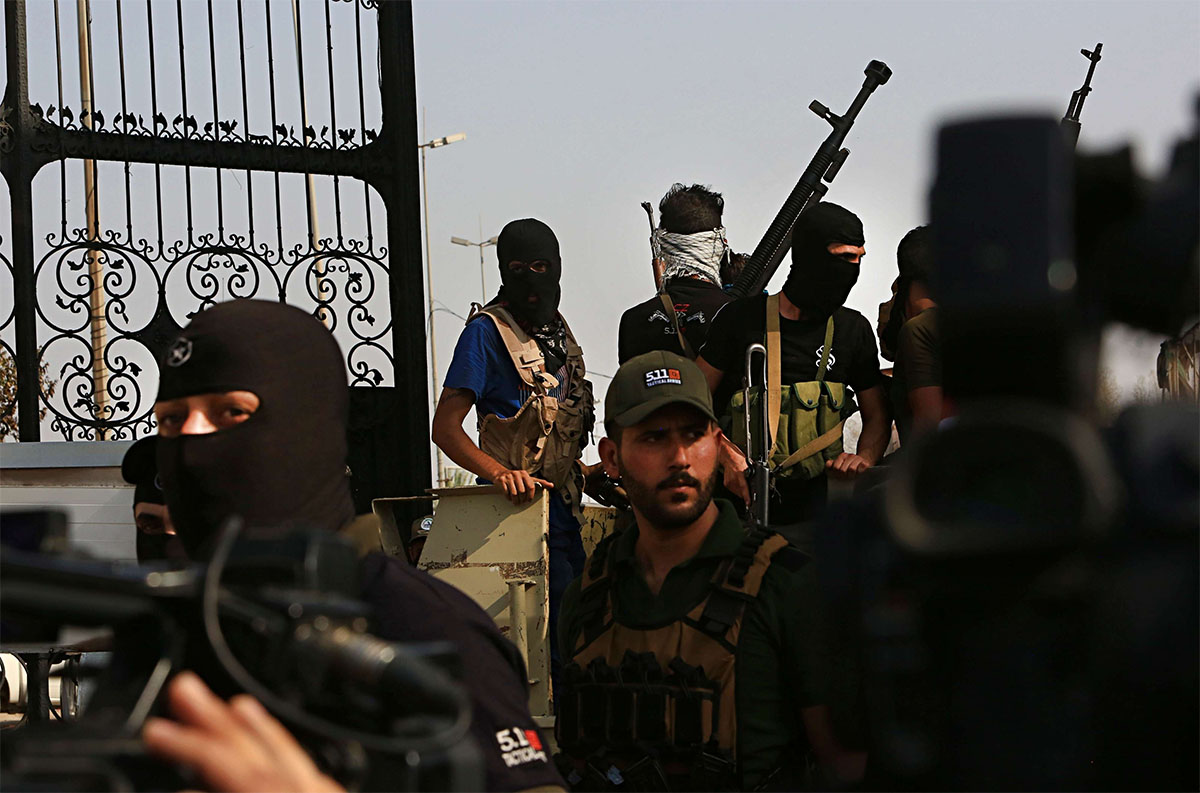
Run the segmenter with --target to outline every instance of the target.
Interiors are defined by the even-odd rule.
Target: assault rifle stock
[[[876,87],[887,83],[893,73],[883,61],[871,61],[865,69],[866,80],[846,112],[839,116],[815,99],[808,108],[827,121],[834,129],[820,147],[753,252],[744,269],[729,291],[734,298],[740,298],[761,291],[769,281],[790,245],[791,231],[797,219],[806,206],[820,200],[829,189],[821,182],[831,183],[850,153],[842,144],[866,101]]]
[[[652,263],[652,269],[655,285],[656,292],[661,292],[663,285],[664,262],[656,256],[654,249],[653,236],[655,231],[654,210],[651,202],[642,202],[641,206],[647,214],[649,223],[651,237]]]
[[[1083,49],[1079,50],[1090,62],[1088,71],[1084,82],[1080,89],[1073,92],[1067,111],[1062,120],[1061,124],[1073,149],[1077,144],[1081,128],[1080,117],[1085,99],[1092,89],[1090,85],[1096,65],[1101,59],[1102,43],[1098,43],[1093,51]]]

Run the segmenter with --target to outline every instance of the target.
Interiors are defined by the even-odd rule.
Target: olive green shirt
[[[755,603],[746,611],[736,652],[736,695],[738,738],[738,760],[745,788],[753,788],[765,775],[807,747],[799,709],[827,701],[821,687],[825,662],[822,642],[816,640],[818,594],[814,565],[809,561],[793,571],[776,562],[767,571]],[[718,499],[719,517],[695,556],[669,571],[657,596],[649,590],[634,554],[638,533],[636,523],[617,536],[609,552],[614,619],[625,627],[656,627],[684,616],[705,597],[719,564],[738,550],[745,532],[732,503]],[[583,626],[579,612],[580,578],[567,588],[560,605],[559,634],[562,657],[570,660]]]
[[[909,392],[918,388],[942,385],[941,353],[938,332],[936,306],[924,310],[905,322],[899,333],[892,382],[892,400],[901,443],[905,442],[911,430],[912,414],[908,400]]]

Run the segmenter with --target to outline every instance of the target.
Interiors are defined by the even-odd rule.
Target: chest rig
[[[766,387],[751,388],[750,413],[756,415],[762,398],[767,400],[769,460],[772,476],[776,478],[810,479],[824,475],[826,462],[837,458],[843,451],[843,428],[847,404],[846,385],[826,380],[827,369],[832,362],[831,354],[834,335],[834,321],[832,315],[827,319],[819,360],[816,381],[782,384],[782,344],[779,309],[779,295],[775,293],[766,299],[766,330],[764,338],[767,355]],[[747,446],[745,395],[739,390],[732,397],[729,408],[733,416],[731,440],[742,449],[763,448],[762,430],[756,421],[750,421],[752,446]]]
[[[615,621],[609,554],[614,534],[596,548],[581,581],[580,604],[583,626],[570,660],[562,671],[563,691],[559,696],[556,736],[563,753],[560,764],[573,790],[737,790],[736,647],[747,608],[754,603],[773,557],[788,546],[786,539],[765,529],[748,533],[734,555],[720,563],[703,598],[677,619],[662,625],[635,628]],[[800,553],[788,548],[789,558]]]
[[[473,321],[482,315],[494,323],[521,380],[532,392],[512,418],[502,418],[492,413],[479,418],[478,428],[480,449],[508,468],[524,470],[552,482],[571,508],[578,513],[581,508],[582,472],[576,463],[594,423],[594,403],[591,383],[587,379],[582,350],[567,326],[566,382],[559,398],[548,393],[560,385],[557,375],[546,370],[544,354],[536,341],[523,331],[507,309],[494,304],[473,311],[467,322]]]

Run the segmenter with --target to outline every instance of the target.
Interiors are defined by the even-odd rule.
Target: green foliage
[[[5,348],[0,347],[0,441],[17,438],[19,434],[17,408],[17,372],[15,361]],[[43,361],[39,368],[39,386],[43,399],[48,399],[54,395],[57,382],[47,377],[47,364]],[[46,416],[46,409],[43,404],[39,409],[39,422]]]
[[[1157,385],[1156,381],[1152,379],[1150,375],[1142,375],[1136,382],[1133,392],[1133,402],[1139,404],[1151,404],[1156,403],[1162,400],[1162,394]]]

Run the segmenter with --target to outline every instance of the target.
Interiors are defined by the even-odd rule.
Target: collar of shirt
[[[719,515],[695,556],[671,569],[667,574],[658,593],[651,592],[644,578],[634,552],[638,534],[636,527],[630,526],[618,537],[610,551],[614,618],[620,624],[637,629],[653,629],[678,620],[705,597],[710,590],[713,573],[725,559],[731,558],[741,543],[744,535],[742,525],[731,503],[717,500]]]
[[[687,567],[702,560],[730,556],[736,552],[744,537],[743,526],[732,503],[723,499],[713,499],[719,510],[717,519],[696,554],[688,560],[677,567]],[[635,522],[624,531],[615,541],[611,551],[611,564],[615,567],[636,564],[635,549],[639,531]]]

